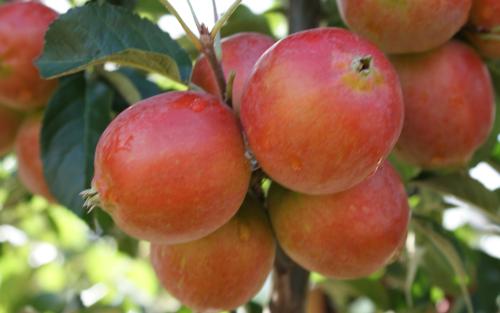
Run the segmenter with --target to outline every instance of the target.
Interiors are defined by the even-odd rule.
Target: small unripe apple
[[[22,121],[22,115],[17,112],[6,107],[0,105],[0,156],[2,156],[9,152],[12,148],[14,144],[17,131]]]
[[[38,2],[23,2],[19,1],[0,5],[0,103],[15,109],[26,111],[35,109],[45,106],[57,85],[57,80],[45,80],[41,78],[38,70],[33,63],[42,51],[45,33],[52,21],[56,19],[58,13]]]
[[[474,0],[466,33],[468,38],[479,52],[483,56],[496,59],[500,59],[500,1],[496,0]]]
[[[198,239],[211,233],[228,221],[237,211],[244,199],[250,181],[250,165],[244,154],[245,150],[238,122],[232,111],[214,96],[195,92],[170,92],[143,100],[124,111],[109,125],[99,140],[96,150],[93,186],[98,191],[103,208],[110,214],[121,229],[132,236],[153,242],[166,243],[179,243]]]
[[[165,289],[184,304],[198,312],[217,312],[234,309],[250,300],[262,286],[272,267],[275,254],[275,241],[266,215],[263,208],[254,200],[248,197],[239,211],[229,222],[213,233],[201,239],[187,243],[174,245],[160,245],[152,244],[151,249],[151,258],[153,266],[160,281]]]
[[[316,196],[301,194],[288,190],[274,184],[269,192],[269,210],[273,227],[279,243],[287,254],[295,261],[305,268],[333,278],[346,279],[359,278],[370,274],[387,264],[402,245],[406,237],[410,213],[404,187],[396,171],[386,161],[377,172],[351,189],[335,194]]]
[[[399,74],[403,90],[406,114],[403,130],[396,148],[397,154],[405,161],[426,168],[435,168],[458,167],[465,165],[475,151],[486,139],[492,127],[495,113],[494,94],[491,80],[487,68],[473,49],[464,44],[457,41],[452,41],[437,49],[426,53],[420,54],[393,57],[392,60]]]
[[[240,115],[251,148],[263,170],[274,180],[292,190],[310,194],[328,194],[348,189],[372,174],[390,152],[399,137],[403,120],[402,94],[396,72],[384,54],[372,44],[349,31],[338,28],[320,28],[294,34],[280,41],[269,49],[258,61],[244,91]]]
[[[336,0],[342,17],[346,24],[354,31],[370,40],[387,53],[412,53],[426,51],[437,47],[452,38],[466,22],[471,6],[472,0],[350,0]]]
[[[232,90],[232,100],[235,111],[239,112],[243,88],[254,66],[258,59],[267,49],[273,45],[275,41],[271,37],[257,33],[240,33],[223,39],[221,43],[222,55],[221,64],[227,80],[232,72],[235,74]],[[192,82],[201,87],[208,92],[212,94],[220,97],[221,94],[213,71],[206,57],[202,55],[197,61],[193,69]]]
[[[19,129],[15,143],[15,150],[17,158],[18,168],[18,173],[20,180],[23,184],[30,192],[44,197],[49,201],[55,201],[53,196],[50,191],[45,178],[43,170],[43,166],[41,156],[41,143],[40,138],[42,126],[42,115],[35,115],[25,120]]]

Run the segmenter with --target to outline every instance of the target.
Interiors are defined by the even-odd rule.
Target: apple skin
[[[236,75],[233,83],[233,92],[232,98],[234,111],[239,112],[243,88],[255,64],[260,56],[270,47],[275,43],[274,39],[268,36],[257,33],[241,33],[225,38],[221,41],[222,57],[221,63],[226,80],[233,71]],[[201,56],[197,61],[193,69],[192,82],[201,87],[207,92],[220,97],[220,91],[214,74],[208,61],[205,56]]]
[[[40,140],[42,125],[42,115],[35,115],[27,118],[20,127],[17,134],[15,144],[15,152],[17,157],[18,169],[18,175],[21,182],[31,193],[42,196],[51,202],[55,202],[55,199],[51,193],[48,186],[44,175],[41,154],[41,144]]]
[[[19,113],[6,107],[0,105],[0,157],[10,152],[13,147],[15,140],[17,132],[22,122],[22,115]]]
[[[294,34],[280,41],[268,50],[258,61],[244,91],[240,116],[251,148],[261,167],[271,178],[289,189],[308,194],[327,194],[345,190],[357,184],[374,172],[391,151],[399,136],[402,126],[404,111],[401,89],[395,70],[383,53],[372,44],[349,31],[338,28],[320,28]],[[368,69],[363,69],[361,60],[366,61]]]
[[[479,52],[483,56],[494,59],[500,59],[500,1],[496,0],[474,0],[473,3],[466,33],[467,37]],[[491,36],[496,36],[496,38],[489,37]]]
[[[450,39],[466,23],[471,6],[473,0],[407,0],[403,1],[385,0],[337,0],[340,13],[345,23],[355,32],[372,41],[386,53],[413,53],[426,51],[437,47]]]
[[[237,211],[244,199],[248,188],[251,172],[249,163],[244,155],[245,151],[240,129],[236,118],[232,111],[214,96],[195,92],[170,92],[146,99],[123,111],[107,128],[99,140],[96,150],[93,186],[98,192],[104,209],[110,213],[120,228],[131,236],[157,243],[180,243],[198,239],[214,231],[228,221]]]
[[[492,128],[495,114],[494,93],[488,70],[480,58],[473,49],[462,43],[456,41],[452,41],[433,51],[421,54],[402,56],[395,56],[391,59],[399,74],[404,95],[406,116],[402,133],[396,147],[397,155],[404,161],[427,169],[461,167],[467,163],[475,151],[486,139]]]
[[[198,312],[219,312],[225,310],[231,310],[247,302],[259,291],[272,268],[275,255],[275,242],[269,222],[264,210],[255,200],[247,197],[241,209],[230,221],[213,233],[201,239],[188,243],[173,245],[164,245],[152,244],[151,249],[151,260],[157,276],[167,291],[177,298],[184,304]]]
[[[398,251],[405,240],[408,227],[410,213],[404,187],[398,175],[388,162],[385,162],[376,173],[351,189],[331,195],[314,196],[296,193],[273,184],[269,193],[269,211],[274,231],[281,246],[292,259],[305,268],[329,277],[340,279],[351,279],[367,276],[387,264]]]
[[[14,2],[0,5],[0,103],[17,110],[30,111],[37,109],[46,105],[57,85],[57,80],[45,80],[41,78],[38,70],[33,63],[42,51],[44,43],[44,35],[50,24],[57,16],[56,12],[40,3],[36,2]]]

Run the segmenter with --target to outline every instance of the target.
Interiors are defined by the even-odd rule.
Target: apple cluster
[[[341,15],[350,30],[324,27],[293,34],[277,42],[262,34],[242,33],[223,39],[221,64],[226,79],[232,76],[232,108],[226,104],[210,63],[203,55],[196,61],[191,81],[205,91],[180,91],[164,93],[138,102],[118,115],[102,134],[96,149],[93,188],[98,193],[101,206],[128,235],[151,242],[151,261],[159,279],[168,291],[189,307],[201,311],[232,309],[246,302],[259,290],[272,269],[277,244],[299,265],[328,277],[350,279],[370,275],[393,260],[405,242],[410,215],[404,184],[387,159],[391,151],[407,163],[426,169],[460,168],[465,166],[491,130],[495,113],[493,86],[481,56],[500,59],[500,43],[492,39],[500,26],[500,6],[497,0],[422,0],[392,1],[368,0],[337,0]],[[22,116],[17,111],[30,112],[46,103],[57,83],[40,79],[32,61],[40,52],[46,27],[57,15],[40,4],[14,3],[0,6],[0,117],[0,152],[9,151],[15,138],[21,179],[31,191],[52,199],[44,181],[39,148],[40,117],[30,117],[21,125]],[[462,28],[473,47],[452,38]],[[263,189],[260,173],[264,174],[271,187]],[[19,20],[30,28],[18,26]]]
[[[0,158],[14,149],[17,157],[19,179],[30,192],[44,197],[50,201],[54,201],[44,177],[42,165],[40,146],[40,135],[42,124],[42,110],[47,104],[57,86],[57,80],[45,80],[41,78],[38,70],[33,63],[42,51],[44,42],[44,35],[49,26],[57,17],[57,13],[51,9],[38,2],[14,2],[0,5]]]

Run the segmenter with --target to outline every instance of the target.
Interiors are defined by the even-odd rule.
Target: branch
[[[307,29],[314,28],[319,25],[319,19],[321,11],[321,0],[290,0],[289,9],[289,32],[293,33]]]
[[[305,311],[306,299],[308,288],[309,272],[298,265],[287,256],[286,256],[281,247],[278,247],[274,268],[273,277],[273,290],[271,295],[270,312],[275,313],[302,313]]]

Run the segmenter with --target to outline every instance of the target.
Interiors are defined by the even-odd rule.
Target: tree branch
[[[280,246],[277,250],[277,254],[274,267],[273,278],[273,290],[271,296],[270,311],[273,313],[300,313],[304,312],[308,286],[309,272],[298,265],[287,256],[286,256]]]
[[[290,0],[289,5],[289,12],[288,16],[289,22],[289,32],[293,33],[307,29],[314,28],[319,25],[321,9],[321,0]]]

